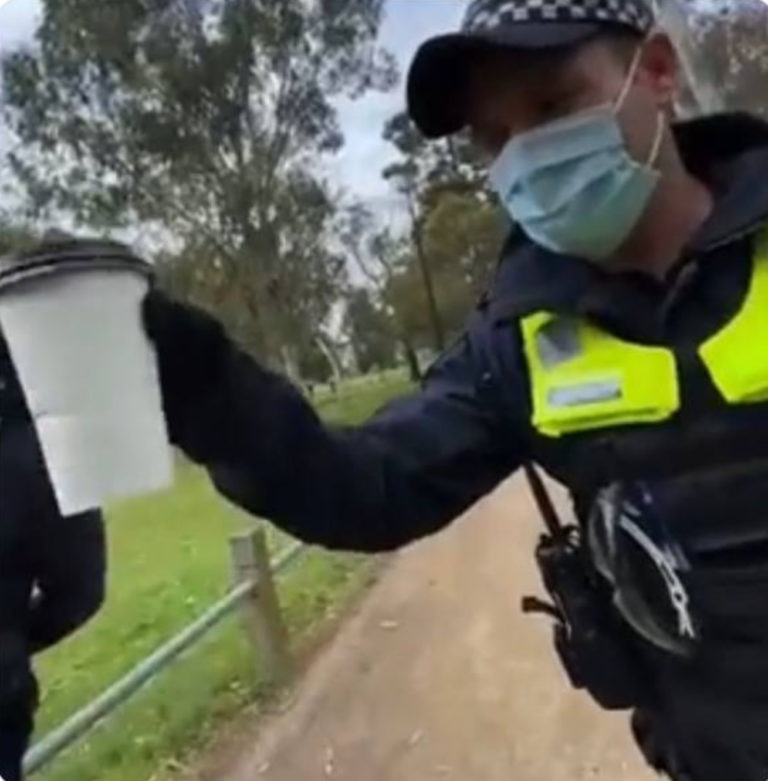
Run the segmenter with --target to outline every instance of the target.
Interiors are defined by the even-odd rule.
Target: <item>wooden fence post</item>
[[[266,673],[270,681],[279,685],[288,682],[292,672],[292,663],[287,632],[283,622],[275,587],[264,529],[260,528],[251,532],[231,537],[230,542],[234,574],[236,584],[251,581],[257,585],[242,602],[241,612],[244,628],[254,646],[254,651],[263,661]]]

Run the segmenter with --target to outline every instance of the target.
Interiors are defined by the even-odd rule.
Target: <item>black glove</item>
[[[157,351],[164,408],[173,444],[184,446],[191,420],[216,394],[223,377],[225,364],[231,344],[221,324],[202,310],[174,301],[154,288],[145,298],[143,309],[145,328]]]

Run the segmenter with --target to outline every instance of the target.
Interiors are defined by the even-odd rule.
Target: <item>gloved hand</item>
[[[230,343],[222,325],[202,310],[173,300],[154,288],[146,297],[143,306],[143,313],[145,328],[157,351],[164,408],[172,442],[184,446],[189,422],[196,409],[205,406],[221,381]]]

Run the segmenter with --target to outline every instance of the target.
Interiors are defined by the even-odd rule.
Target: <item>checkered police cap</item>
[[[534,50],[572,46],[608,28],[624,29],[645,36],[653,26],[654,16],[649,0],[473,0],[469,6],[460,32],[430,39],[421,46],[415,57],[408,76],[408,101],[411,117],[427,138],[436,138],[457,132],[465,126],[464,95],[469,64],[478,52],[491,47]]]
[[[653,23],[653,14],[649,5],[643,0],[475,0],[469,6],[463,26],[464,32],[492,30],[504,25],[547,22],[554,23],[592,22],[624,25],[641,33],[649,30]]]

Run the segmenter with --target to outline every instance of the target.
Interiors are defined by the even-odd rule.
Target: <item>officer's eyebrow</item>
[[[468,98],[471,110],[475,96],[488,95],[490,90],[501,99],[512,94],[527,96],[531,93],[554,90],[561,93],[576,86],[573,78],[569,76],[569,64],[572,58],[562,54],[545,57],[540,53],[503,52],[491,51],[479,56],[470,67],[468,82]]]
[[[535,51],[490,49],[477,55],[471,67],[474,72],[489,75],[494,75],[512,84],[528,81],[540,81],[545,84],[551,78],[559,77],[567,70],[576,52],[572,47],[545,52]]]

